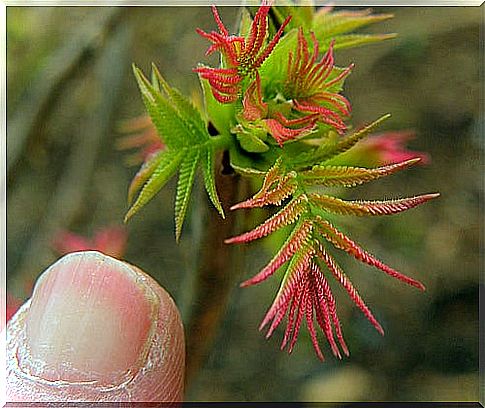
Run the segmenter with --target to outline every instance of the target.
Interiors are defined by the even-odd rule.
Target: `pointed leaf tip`
[[[225,219],[225,215],[224,210],[218,196],[215,180],[215,158],[214,160],[215,151],[213,147],[207,149],[206,153],[202,155],[202,166],[205,189],[208,195],[210,200],[216,209],[223,219]]]
[[[136,212],[137,211],[133,209],[133,206],[131,206],[125,215],[123,222],[126,224],[133,216]]]
[[[182,230],[183,224],[187,211],[197,168],[200,157],[200,151],[196,149],[187,153],[180,166],[178,183],[176,188],[175,209],[175,229],[176,241],[179,241]]]
[[[416,288],[424,292],[425,290],[426,292],[426,287],[421,282],[417,281],[418,285],[415,285]]]
[[[230,210],[233,211],[239,209],[251,208],[250,207],[248,204],[248,202],[251,200],[247,200],[233,205],[230,208]]]
[[[420,157],[415,157],[417,158],[413,158],[405,161],[405,163],[409,166],[411,166],[418,163],[418,162],[422,161],[422,158]]]

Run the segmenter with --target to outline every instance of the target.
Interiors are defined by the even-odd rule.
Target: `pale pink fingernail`
[[[25,348],[18,357],[21,369],[30,374],[50,381],[91,382],[101,385],[116,385],[131,379],[145,363],[158,314],[159,299],[147,282],[146,277],[122,262],[97,252],[89,251],[66,255],[48,269],[36,284],[25,324]]]

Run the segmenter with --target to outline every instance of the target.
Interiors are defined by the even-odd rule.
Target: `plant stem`
[[[230,206],[239,201],[247,186],[246,181],[234,173],[226,174],[223,162],[220,169],[216,169],[216,183],[220,199],[223,204],[226,218],[222,219],[218,213],[212,206],[207,209],[203,222],[203,233],[200,241],[199,260],[194,286],[194,292],[192,297],[190,314],[186,326],[186,352],[187,356],[186,375],[186,383],[189,384],[203,364],[209,352],[215,338],[217,330],[224,315],[231,290],[234,286],[237,275],[234,259],[234,248],[224,243],[224,239],[233,235],[236,224],[236,214],[228,210]]]
[[[211,141],[212,146],[217,150],[220,150],[229,149],[232,143],[232,139],[231,134],[228,133],[224,134],[219,134],[215,136],[212,136]]]

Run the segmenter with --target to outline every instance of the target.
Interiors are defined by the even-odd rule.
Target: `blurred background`
[[[410,149],[429,153],[431,163],[365,186],[361,196],[374,199],[440,191],[442,197],[415,210],[387,219],[352,219],[350,236],[389,265],[422,281],[428,289],[423,294],[347,257],[337,258],[386,330],[384,338],[377,333],[339,287],[334,287],[344,331],[352,356],[338,362],[325,347],[327,361],[323,364],[315,357],[308,334],[304,330],[291,357],[279,351],[282,329],[267,342],[257,328],[278,287],[277,278],[247,289],[238,289],[238,282],[256,272],[272,257],[272,241],[237,249],[241,260],[226,311],[214,346],[204,366],[187,390],[187,400],[226,401],[405,401],[477,401],[479,395],[478,362],[480,235],[483,224],[483,125],[480,70],[483,64],[479,41],[483,8],[470,7],[385,7],[373,11],[395,14],[395,18],[370,28],[366,32],[398,32],[398,39],[337,53],[337,64],[357,64],[343,92],[353,104],[353,123],[358,126],[388,112],[393,114],[381,130],[413,130],[417,137],[408,143]],[[90,8],[86,7],[7,7],[8,136],[8,174],[7,263],[9,295],[16,299],[26,299],[38,274],[78,240],[89,247],[102,241],[109,250],[150,273],[170,292],[186,317],[197,254],[194,248],[200,228],[197,203],[207,199],[200,190],[191,201],[192,218],[187,221],[180,245],[175,243],[173,213],[175,179],[122,230],[127,187],[137,168],[135,155],[141,148],[127,149],[125,120],[145,113],[130,67],[133,61],[146,72],[154,61],[168,81],[190,96],[200,92],[196,75],[191,70],[204,58],[207,42],[195,33],[196,26],[209,31],[214,25],[209,7]],[[220,11],[228,27],[234,24],[238,10],[226,6]]]

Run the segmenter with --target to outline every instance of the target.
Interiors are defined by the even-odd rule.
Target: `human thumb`
[[[184,341],[183,328],[177,308],[168,293],[150,277],[139,269],[98,252],[88,251],[66,255],[46,270],[38,280],[31,299],[24,304],[7,325],[7,400],[27,402],[80,401],[103,402],[164,402],[181,401],[183,394],[184,355]]]

